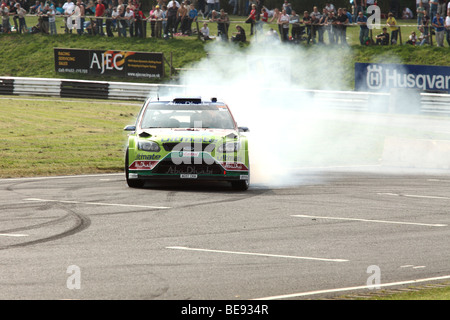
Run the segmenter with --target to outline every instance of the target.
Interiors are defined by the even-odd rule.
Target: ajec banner
[[[369,91],[386,92],[392,89],[415,89],[423,91],[450,93],[450,67],[440,66],[413,65],[397,64],[358,63],[357,63],[355,63],[355,91]]]
[[[125,51],[103,50],[68,49],[54,48],[55,71],[61,73],[76,73],[115,76],[142,78],[164,78],[164,59],[162,53],[153,53]]]

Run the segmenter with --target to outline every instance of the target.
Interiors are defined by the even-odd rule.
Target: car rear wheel
[[[249,187],[249,180],[242,180],[238,181],[233,181],[231,182],[232,188],[233,190],[240,191],[244,191],[248,189]]]
[[[125,172],[127,185],[132,188],[141,188],[144,186],[145,182],[142,180],[134,179],[130,179],[129,176],[129,159],[128,150],[127,148],[125,159]]]

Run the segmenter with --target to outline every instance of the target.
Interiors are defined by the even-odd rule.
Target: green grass
[[[70,100],[46,99],[14,100],[5,97],[0,102],[0,123],[2,130],[0,134],[0,149],[2,157],[0,164],[0,178],[33,176],[68,175],[107,172],[117,172],[122,170],[124,149],[126,139],[126,135],[122,130],[125,125],[133,123],[140,106],[129,103],[118,103],[107,101]]]

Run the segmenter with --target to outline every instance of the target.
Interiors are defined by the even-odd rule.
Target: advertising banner
[[[450,93],[450,67],[442,66],[411,65],[397,64],[356,63],[355,63],[355,91],[374,91],[385,92],[394,89],[416,89],[422,91],[440,92],[445,93]]]
[[[141,78],[160,78],[164,77],[164,59],[162,53],[153,53],[125,51],[103,50],[68,49],[54,48],[55,71],[61,73],[76,73],[115,76]]]

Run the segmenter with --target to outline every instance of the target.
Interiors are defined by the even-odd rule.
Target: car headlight
[[[240,142],[230,142],[222,144],[218,148],[218,152],[225,153],[233,152],[237,152],[240,148]]]
[[[144,141],[140,140],[139,142],[138,140],[138,149],[141,150],[151,152],[158,152],[160,151],[160,147],[159,146],[156,142],[150,141]]]

